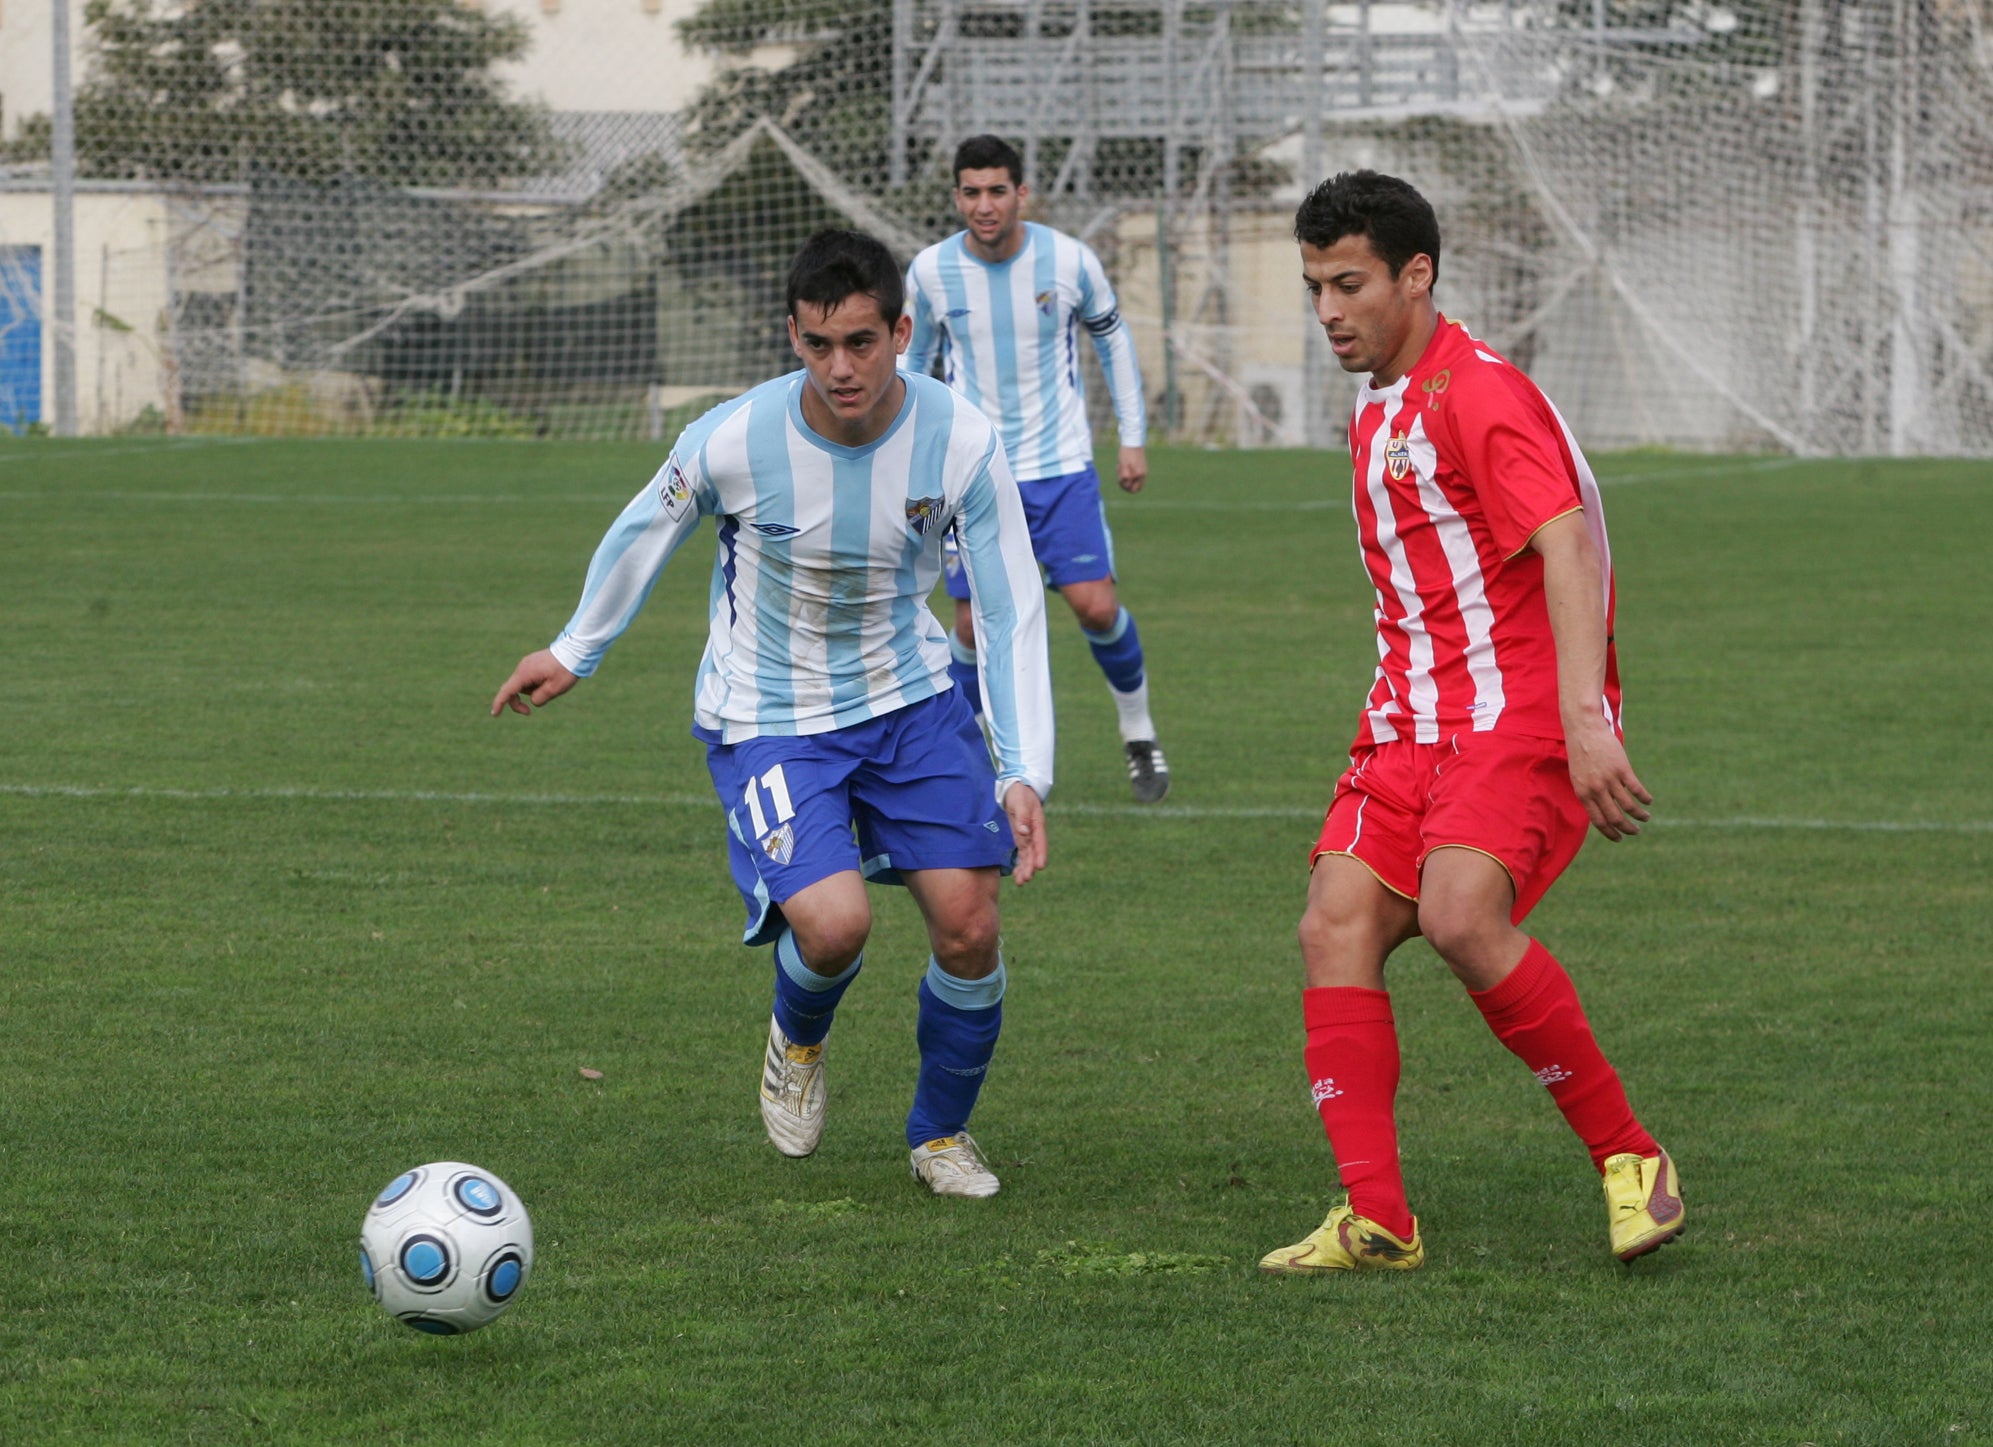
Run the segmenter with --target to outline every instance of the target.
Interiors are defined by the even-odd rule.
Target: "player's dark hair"
[[[997,135],[981,134],[970,138],[961,143],[955,154],[953,173],[958,186],[962,171],[1001,168],[1007,169],[1014,186],[1022,186],[1024,179],[1023,158],[1014,147]]]
[[[1337,174],[1314,188],[1301,203],[1295,218],[1295,239],[1317,249],[1326,249],[1347,236],[1364,236],[1395,279],[1412,258],[1423,253],[1431,259],[1434,284],[1438,281],[1441,239],[1434,208],[1411,184],[1399,178],[1365,169]]]
[[[903,275],[889,248],[867,233],[825,228],[810,237],[791,262],[786,289],[788,314],[795,317],[798,301],[806,301],[830,311],[854,294],[873,297],[886,324],[895,325],[904,310]]]

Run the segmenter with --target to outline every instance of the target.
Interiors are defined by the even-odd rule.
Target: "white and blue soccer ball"
[[[501,1316],[524,1286],[534,1262],[531,1220],[518,1196],[495,1174],[462,1162],[435,1162],[401,1173],[380,1192],[363,1218],[360,1242],[361,1264],[366,1283],[384,1310],[415,1330],[441,1335],[471,1332]]]

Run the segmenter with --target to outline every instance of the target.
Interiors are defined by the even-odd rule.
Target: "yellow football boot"
[[[1627,1262],[1656,1249],[1684,1233],[1686,1212],[1674,1165],[1664,1151],[1648,1158],[1628,1152],[1607,1158],[1603,1168],[1603,1186],[1609,1209],[1610,1244],[1614,1256]]]
[[[1321,1226],[1297,1243],[1270,1252],[1260,1260],[1259,1270],[1271,1274],[1308,1274],[1356,1270],[1411,1270],[1423,1265],[1425,1254],[1415,1218],[1410,1239],[1402,1239],[1376,1223],[1354,1213],[1346,1201],[1332,1210]]]

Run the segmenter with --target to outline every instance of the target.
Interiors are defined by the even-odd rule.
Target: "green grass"
[[[1993,1441],[1993,1270],[1985,1259],[1993,783],[1984,713],[1993,698],[1993,491],[1980,464],[1607,458],[1631,750],[1661,817],[1639,841],[1592,844],[1532,922],[1570,969],[1640,1111],[1680,1160],[1691,1234],[1629,1269],[1607,1257],[1602,1202],[1581,1150],[1422,944],[1394,961],[1406,1166],[1432,1262],[1406,1279],[1261,1280],[1251,1264],[1320,1219],[1334,1175],[1304,1088],[1293,932],[1311,837],[1374,662],[1368,606],[1335,457],[1159,452],[1149,492],[1109,504],[1178,785],[1166,809],[1126,808],[1109,705],[1074,628],[1054,618],[1062,745],[1047,874],[1005,898],[1010,1026],[976,1124],[1006,1183],[992,1203],[940,1203],[915,1193],[900,1148],[921,940],[910,901],[881,890],[869,971],[839,1015],[833,1126],[817,1158],[791,1163],[765,1146],[753,1102],[770,967],[737,945],[740,913],[689,712],[710,542],[689,546],[599,677],[533,720],[484,717],[495,684],[564,620],[599,532],[658,459],[642,445],[129,442],[0,444],[0,571],[7,667],[0,805],[0,1441],[21,1442],[1961,1443]],[[430,1340],[388,1321],[362,1291],[352,1243],[370,1195],[413,1162],[474,1159],[523,1193],[539,1232],[536,1273],[508,1318],[468,1339]]]

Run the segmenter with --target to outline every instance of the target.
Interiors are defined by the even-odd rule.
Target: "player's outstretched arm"
[[[1004,796],[1003,805],[1018,849],[1012,877],[1017,885],[1026,884],[1047,862],[1047,846],[1043,805],[1037,792],[1027,783],[1018,781],[1011,784]]]
[[[1648,820],[1652,796],[1634,773],[1623,745],[1606,716],[1603,691],[1607,647],[1602,566],[1581,511],[1572,511],[1545,524],[1530,540],[1529,547],[1543,557],[1545,594],[1558,667],[1559,699],[1571,779],[1594,827],[1610,841],[1640,833],[1639,824]]]
[[[497,718],[507,706],[520,715],[530,715],[534,706],[544,706],[571,689],[578,680],[577,676],[558,661],[550,650],[543,649],[524,657],[497,692],[490,706],[490,715]]]

